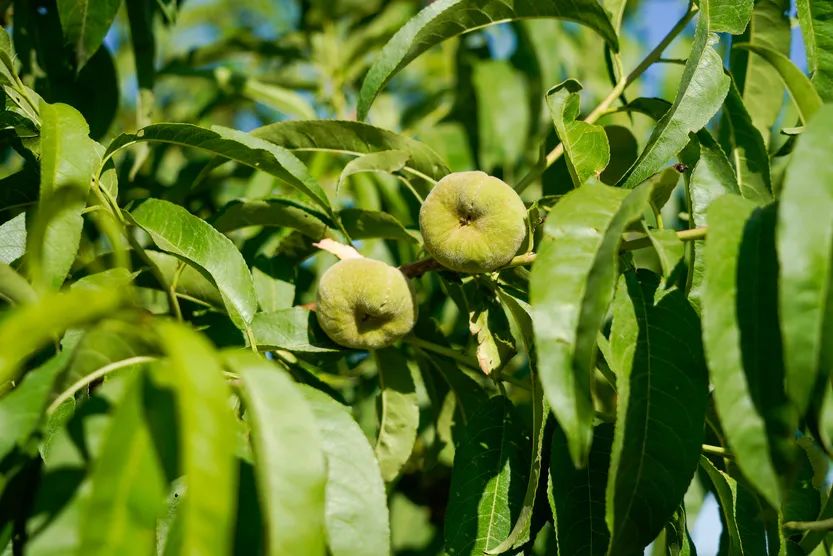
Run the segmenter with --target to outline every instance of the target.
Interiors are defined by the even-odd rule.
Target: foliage
[[[696,554],[690,531],[707,493],[718,501],[722,526],[719,554],[830,554],[833,537],[833,497],[827,471],[833,451],[833,25],[827,0],[796,0],[797,34],[792,34],[787,0],[708,0],[663,2],[677,23],[647,20],[646,3],[617,0],[212,0],[0,1],[0,86],[3,92],[0,179],[0,555],[224,554],[317,555],[644,554]],[[452,272],[428,255],[419,209],[439,179],[473,169],[501,178],[526,220],[511,237],[496,237],[514,214],[505,209],[478,248],[523,244],[487,273]],[[377,259],[402,285],[414,328],[373,351],[344,348],[329,338],[316,319],[317,282],[344,256]],[[388,304],[381,280],[353,276],[333,290],[347,313],[365,302],[367,288]],[[803,40],[806,63],[789,57],[793,40]],[[646,29],[657,30],[655,45],[634,38]]]

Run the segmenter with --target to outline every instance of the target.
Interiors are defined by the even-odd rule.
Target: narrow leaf
[[[708,379],[700,341],[700,322],[694,310],[679,290],[666,291],[659,300],[654,299],[659,278],[648,272],[627,272],[620,282],[614,307],[610,341],[617,374],[616,380],[618,400],[617,415],[606,496],[606,521],[611,534],[609,555],[631,554],[641,550],[655,538],[680,505],[697,467],[703,437],[708,389]]]
[[[42,238],[34,234],[28,239],[39,247],[31,257],[37,266],[31,269],[36,281],[53,288],[59,287],[65,279],[76,256],[80,242],[83,223],[81,212],[85,205],[95,166],[99,161],[94,147],[95,143],[89,138],[89,127],[81,114],[69,105],[40,103],[41,122],[41,173],[40,196],[42,202],[39,217],[45,227]],[[71,189],[75,194],[66,197],[69,203],[62,201],[47,211],[53,214],[45,214],[43,201],[54,196],[62,189]]]
[[[413,448],[419,423],[419,410],[415,383],[406,359],[394,347],[374,351],[377,365],[380,388],[380,407],[379,430],[375,447],[375,452],[385,483],[394,480],[410,456]]]
[[[241,393],[247,409],[247,420],[252,429],[252,438],[255,456],[255,472],[266,525],[267,553],[273,556],[304,554],[314,555],[325,554],[325,545],[323,536],[324,520],[324,489],[326,473],[322,447],[313,413],[302,394],[284,371],[268,361],[252,353],[234,352],[226,354],[225,361],[230,369],[240,374],[242,385]]]
[[[520,158],[525,150],[531,117],[528,103],[520,101],[527,97],[525,76],[507,61],[501,60],[483,60],[475,63],[472,72],[472,84],[476,101],[480,167],[488,173],[498,167],[512,167]]]
[[[742,196],[759,204],[764,204],[772,200],[772,189],[769,158],[766,145],[760,132],[755,127],[737,88],[732,84],[725,100],[724,107],[724,126],[730,147],[729,154],[735,170],[739,190]]]
[[[578,119],[580,110],[580,98],[581,84],[573,79],[569,79],[547,91],[546,98],[557,134],[564,147],[567,165],[574,187],[579,187],[592,177],[598,178],[610,160],[610,148],[604,128]]]
[[[833,218],[833,166],[829,154],[833,148],[833,139],[829,132],[833,123],[833,106],[826,104],[808,124],[805,130],[799,137],[784,179],[777,224],[777,243],[780,272],[779,308],[784,346],[787,393],[802,415],[806,409],[815,385],[826,378],[833,365],[833,260]]]
[[[812,81],[822,99],[826,102],[833,102],[833,6],[823,0],[796,0],[799,21],[801,26],[809,68],[812,75]]]
[[[145,419],[142,398],[144,375],[135,376],[115,411],[91,474],[91,493],[82,510],[81,527],[81,547],[79,553],[103,556],[117,554],[142,556],[155,550],[157,520],[163,512],[167,488],[163,470],[153,444],[152,433]]]
[[[22,257],[25,254],[27,233],[26,228],[26,213],[22,213],[0,225],[0,262],[6,264],[11,264]]]
[[[410,156],[406,151],[400,150],[388,150],[365,154],[352,160],[345,165],[339,177],[337,185],[337,193],[349,176],[366,172],[376,172],[393,173],[402,170],[409,160]]]
[[[569,455],[566,438],[559,426],[554,429],[551,448],[550,471],[550,504],[554,518],[559,554],[584,554],[590,556],[604,556],[607,552],[610,537],[605,520],[605,494],[614,432],[612,425],[604,424],[595,428],[592,445],[586,468],[580,469],[575,467]]]
[[[250,226],[264,226],[294,229],[313,239],[319,240],[323,237],[331,223],[327,216],[297,203],[289,199],[277,198],[273,199],[249,200],[244,201],[236,200],[228,203],[211,223],[221,232],[227,232]]]
[[[452,471],[449,503],[446,511],[444,536],[446,552],[450,555],[482,555],[484,551],[497,545],[507,536],[521,509],[527,466],[525,458],[527,440],[514,414],[515,410],[510,401],[503,397],[496,397],[489,400],[484,407],[469,420],[464,437],[456,451]]]
[[[352,239],[380,238],[384,239],[403,240],[413,243],[419,241],[419,235],[415,232],[407,230],[400,221],[390,214],[384,212],[367,210],[356,208],[348,208],[339,212],[338,216]]]
[[[767,62],[778,72],[799,112],[802,121],[806,124],[818,110],[822,104],[822,100],[808,77],[785,55],[770,48],[753,44],[737,44],[734,48],[746,49],[759,56]]]
[[[105,289],[79,289],[66,292],[50,293],[42,296],[36,302],[18,307],[9,312],[0,323],[0,344],[3,348],[0,352],[0,393],[6,390],[16,378],[24,361],[36,351],[54,340],[66,330],[70,328],[80,327],[109,315],[123,304],[123,297],[120,291]]]
[[[181,453],[181,472],[184,476],[185,495],[177,510],[180,532],[180,544],[182,552],[190,554],[219,555],[228,553],[231,547],[237,473],[234,455],[237,443],[237,431],[234,417],[229,404],[230,392],[225,382],[220,361],[209,342],[194,331],[178,323],[160,321],[156,326],[161,347],[168,354],[168,359],[154,366],[156,382],[170,383],[175,391],[178,416],[178,434]]]
[[[648,207],[652,190],[649,184],[632,191],[604,186],[582,187],[569,193],[552,209],[544,227],[544,236],[531,272],[530,293],[539,366],[543,388],[555,416],[566,435],[575,467],[583,467],[591,445],[594,414],[590,386],[596,352],[596,339],[614,292],[617,273],[618,248],[622,234],[629,224],[640,219]]]
[[[139,130],[134,134],[122,134],[112,141],[104,155],[104,160],[111,158],[115,153],[130,146],[144,142],[173,144],[200,149],[209,153],[220,156],[268,173],[277,177],[307,197],[319,207],[329,214],[331,210],[329,200],[319,184],[310,175],[302,162],[286,149],[253,135],[220,126],[214,126],[210,129],[183,123],[167,123],[150,125]]]
[[[708,212],[711,224],[704,254],[705,274],[703,293],[703,337],[716,406],[727,442],[743,474],[765,497],[773,507],[781,506],[777,475],[770,460],[769,445],[765,423],[756,406],[758,401],[751,390],[750,377],[763,376],[774,363],[768,360],[762,367],[745,368],[741,342],[739,284],[753,276],[763,277],[763,268],[741,268],[739,258],[748,220],[755,208],[754,204],[737,196],[727,195],[713,202]],[[762,384],[762,388],[777,389],[779,384]],[[766,349],[765,345],[750,346],[752,351]],[[777,315],[757,315],[757,319],[765,320]],[[765,292],[754,292],[759,296]]]
[[[265,350],[275,350],[280,349],[295,352],[336,352],[345,349],[333,343],[319,327],[313,313],[301,307],[293,308],[264,313],[257,313],[251,325],[259,348]]]
[[[365,435],[350,414],[349,409],[318,390],[304,386],[302,391],[315,417],[327,464],[325,523],[329,551],[334,556],[387,556],[390,552],[390,524],[384,485],[378,463]]]
[[[618,45],[616,34],[605,12],[597,2],[590,0],[541,0],[534,2],[514,0],[494,3],[483,0],[441,0],[426,7],[415,16],[387,43],[365,78],[359,95],[358,118],[364,120],[374,99],[389,80],[416,57],[436,44],[454,36],[495,23],[523,18],[555,17],[575,21],[589,27],[598,33],[617,51]]]
[[[699,20],[696,28],[692,46],[681,78],[679,90],[672,106],[658,122],[646,146],[635,163],[620,181],[622,187],[633,188],[658,171],[689,142],[689,133],[696,132],[705,126],[721,106],[728,90],[730,80],[724,73],[722,59],[711,45],[709,21],[710,0],[701,0]]]
[[[252,321],[257,305],[257,301],[252,278],[245,260],[231,241],[211,226],[185,209],[167,201],[151,198],[144,201],[131,211],[131,216],[135,223],[148,233],[159,248],[184,260],[210,276],[222,295],[224,303],[230,316],[237,326],[242,328]]]
[[[713,32],[726,32],[736,35],[744,32],[749,22],[753,8],[754,0],[709,0],[709,5],[710,30]]]
[[[252,131],[253,135],[290,150],[307,151],[328,151],[358,156],[371,153],[394,150],[408,153],[409,159],[403,170],[414,170],[435,180],[440,179],[449,172],[443,159],[428,146],[415,140],[388,130],[353,121],[318,120],[301,122],[279,122],[262,127]]]

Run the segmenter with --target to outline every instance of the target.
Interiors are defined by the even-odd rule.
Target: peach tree
[[[725,555],[825,555],[833,548],[833,499],[829,469],[833,443],[833,7],[828,0],[499,0],[4,0],[0,2],[0,121],[0,555],[521,555],[691,555],[711,548]],[[720,526],[691,535],[706,498],[718,502]]]

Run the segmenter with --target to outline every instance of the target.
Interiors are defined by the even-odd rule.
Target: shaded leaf
[[[237,326],[242,328],[252,321],[257,305],[257,301],[252,278],[245,260],[231,241],[211,226],[181,207],[167,201],[152,198],[144,201],[130,212],[132,220],[150,235],[154,243],[161,249],[183,259],[209,276],[220,291],[228,313]]]
[[[135,376],[114,413],[90,477],[90,494],[82,508],[80,536],[81,540],[80,553],[97,555],[123,554],[140,556],[152,552],[156,544],[156,522],[163,512],[167,487],[162,467],[153,447],[152,433],[145,420],[142,400],[143,374]]]
[[[464,436],[455,454],[448,505],[445,520],[445,550],[450,555],[479,555],[501,542],[509,533],[521,509],[527,468],[525,443],[528,439],[518,423],[511,402],[503,397],[496,397],[489,400],[484,407],[469,420]]]
[[[397,477],[400,471],[409,458],[413,449],[419,422],[419,410],[415,383],[406,360],[399,351],[393,348],[386,348],[373,352],[376,359],[380,387],[379,404],[379,429],[375,449],[375,454],[380,466],[382,478],[389,483]]]
[[[409,159],[405,169],[410,168],[437,181],[450,172],[441,157],[426,145],[408,137],[380,128],[355,121],[318,120],[301,122],[279,122],[253,130],[252,135],[291,150],[329,151],[357,156],[375,152],[396,150],[408,153]]]
[[[224,206],[212,223],[220,232],[226,232],[250,226],[286,227],[300,231],[309,237],[317,240],[323,237],[331,223],[328,217],[316,211],[312,210],[289,199],[275,198],[257,200],[233,201]]]
[[[764,139],[753,124],[744,102],[733,83],[725,99],[724,108],[724,124],[730,147],[728,154],[731,158],[737,178],[738,188],[742,196],[759,204],[763,204],[772,200],[772,188],[770,170],[769,157]]]
[[[343,406],[322,392],[309,387],[303,387],[302,391],[314,414],[327,464],[325,524],[329,549],[333,556],[384,556],[390,553],[390,527],[384,485],[377,460],[364,434],[350,414],[348,407]]]
[[[3,263],[0,263],[0,298],[14,304],[26,303],[34,301],[37,296],[31,285],[11,267]]]
[[[610,147],[603,127],[578,120],[580,109],[580,98],[581,84],[573,79],[569,79],[547,91],[546,98],[557,134],[564,147],[567,166],[575,188],[581,186],[591,177],[598,178],[610,161]]]
[[[730,79],[724,74],[722,58],[710,45],[710,0],[701,0],[699,20],[695,32],[692,47],[683,72],[675,101],[658,123],[651,135],[646,146],[635,163],[619,182],[623,187],[632,188],[641,183],[661,168],[689,142],[689,133],[696,132],[704,127],[721,106],[728,90]]]
[[[575,467],[569,455],[566,437],[559,427],[554,428],[551,450],[549,485],[550,503],[555,522],[559,554],[585,554],[589,556],[606,555],[610,537],[605,520],[605,494],[614,432],[611,424],[603,424],[595,428],[587,466],[581,470]]]
[[[3,348],[0,352],[0,392],[8,389],[10,381],[15,380],[25,359],[70,328],[79,327],[107,316],[120,307],[123,302],[122,293],[117,290],[103,289],[76,289],[71,291],[45,294],[34,303],[19,306],[11,311],[0,323],[0,344]]]
[[[257,485],[266,525],[267,553],[271,555],[325,554],[324,534],[324,494],[326,471],[321,442],[312,411],[301,393],[282,369],[255,354],[244,352],[226,353],[224,360],[228,367],[240,375],[243,387],[241,391],[247,410],[247,420],[252,429]]]
[[[833,167],[829,154],[833,146],[829,131],[833,125],[833,106],[825,105],[809,123],[797,140],[795,149],[785,175],[778,216],[777,233],[778,258],[780,263],[779,309],[784,347],[787,393],[802,415],[806,409],[815,386],[825,379],[833,366],[833,276],[833,219],[829,218],[833,211]]]
[[[620,281],[614,306],[610,343],[617,375],[616,379],[618,403],[610,470],[606,493],[606,521],[611,534],[609,555],[630,554],[641,550],[654,539],[679,506],[697,468],[703,435],[708,389],[708,379],[700,341],[700,322],[694,310],[679,290],[668,291],[659,299],[655,299],[658,277],[648,272],[627,272]]]
[[[569,2],[558,0],[541,0],[533,2],[526,0],[512,0],[494,3],[481,0],[440,0],[424,8],[396,33],[386,45],[368,72],[359,94],[358,117],[364,120],[374,99],[389,80],[415,58],[432,46],[454,36],[498,22],[523,18],[557,17],[574,21],[586,25],[601,35],[614,49],[619,50],[616,34],[605,12],[597,2],[588,0],[576,0]]]
[[[700,465],[706,472],[714,487],[727,531],[730,545],[729,554],[745,555],[767,554],[765,530],[759,516],[761,510],[753,494],[728,474],[718,469],[705,457],[701,457]]]
[[[660,229],[658,230],[648,229],[647,234],[658,256],[661,265],[663,278],[669,278],[671,274],[685,254],[685,246],[673,229]]]
[[[511,334],[509,323],[506,314],[500,304],[491,296],[481,294],[475,295],[469,304],[469,330],[476,343],[476,356],[479,367],[484,374],[489,375],[500,371],[517,352],[514,339]]]
[[[525,149],[531,117],[528,103],[520,101],[527,96],[524,75],[505,60],[484,60],[473,64],[472,83],[476,100],[479,153],[479,167],[488,172],[498,167],[505,168],[512,167],[521,157]]]
[[[600,185],[580,188],[569,193],[552,209],[544,227],[544,236],[531,272],[530,291],[535,336],[542,386],[556,418],[566,435],[573,460],[577,467],[583,466],[590,448],[594,415],[590,385],[596,353],[596,339],[614,292],[617,273],[618,248],[622,234],[629,224],[641,218],[649,203],[652,187],[648,184],[632,191]]]
[[[294,352],[336,352],[345,349],[332,342],[320,328],[313,313],[301,307],[293,307],[283,310],[256,314],[252,322],[251,326],[259,348],[263,350],[270,350],[281,349]]]
[[[378,238],[409,241],[407,242],[419,242],[419,235],[415,232],[407,230],[394,216],[385,212],[374,211],[357,208],[349,208],[339,211],[338,216],[352,239]]]

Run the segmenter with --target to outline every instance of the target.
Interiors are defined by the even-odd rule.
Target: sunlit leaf
[[[823,0],[797,0],[796,4],[798,16],[802,31],[809,68],[812,75],[812,80],[819,94],[825,102],[833,101],[833,6]]]
[[[329,549],[333,556],[384,556],[390,553],[390,527],[384,485],[377,460],[361,429],[351,416],[349,410],[325,394],[309,387],[303,387],[303,392],[315,417],[327,464],[325,524]]]
[[[579,187],[592,177],[598,178],[610,160],[610,149],[605,131],[601,126],[590,124],[579,119],[581,84],[572,78],[548,90],[546,98],[557,134],[565,149],[567,166],[575,187]]]
[[[295,352],[331,352],[344,350],[339,346],[333,343],[320,328],[313,313],[301,307],[292,308],[271,312],[257,313],[251,325],[258,345],[260,349],[282,349]]]
[[[273,556],[303,554],[325,554],[324,531],[324,488],[326,475],[324,457],[313,413],[302,394],[283,370],[255,354],[240,352],[226,354],[225,361],[229,368],[240,374],[243,387],[241,391],[245,402],[254,446],[256,479],[266,525],[267,553]]]
[[[530,296],[541,380],[544,391],[555,415],[567,438],[573,460],[577,467],[582,467],[590,449],[594,416],[590,385],[596,352],[596,339],[614,292],[617,273],[618,246],[623,232],[629,224],[641,218],[648,205],[652,188],[648,185],[632,191],[600,185],[576,189],[559,201],[551,211],[544,226],[544,236],[531,271]]]
[[[419,423],[419,411],[415,383],[406,360],[397,349],[388,348],[374,351],[377,365],[380,388],[380,404],[379,430],[375,447],[375,454],[381,469],[382,478],[387,482],[394,480],[410,456],[413,448]]]
[[[159,248],[179,257],[209,275],[223,296],[223,300],[231,318],[241,328],[251,322],[257,306],[256,296],[251,275],[245,260],[231,241],[211,226],[181,207],[166,201],[151,198],[144,201],[131,211],[131,219],[148,233]]]
[[[57,6],[64,38],[70,44],[74,47],[77,67],[81,68],[100,46],[116,15],[122,0],[57,0]]]

